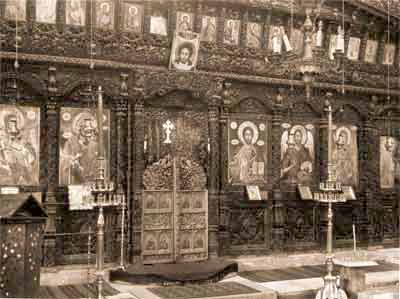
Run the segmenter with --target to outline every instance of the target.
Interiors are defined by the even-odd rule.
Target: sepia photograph
[[[400,0],[189,0],[0,0],[0,298],[77,299],[399,299],[400,246]]]

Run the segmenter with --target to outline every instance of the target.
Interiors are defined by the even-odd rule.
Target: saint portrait
[[[312,124],[300,125],[282,124],[283,131],[281,139],[281,181],[286,183],[293,184],[306,185],[312,183],[314,168],[314,141],[315,129]]]
[[[197,232],[195,233],[195,237],[194,248],[197,249],[202,249],[204,246],[204,242],[203,237],[204,233],[202,232]]]
[[[334,34],[332,34],[330,35],[329,50],[329,59],[333,60],[335,59],[334,54],[336,51],[337,47],[337,43],[338,35]]]
[[[152,234],[148,234],[150,235],[146,235],[144,239],[145,239],[144,244],[145,244],[144,247],[146,251],[153,251],[157,250],[157,242],[155,236]]]
[[[384,49],[384,53],[383,62],[381,62],[385,65],[392,65],[394,64],[395,56],[396,49],[395,44],[390,44],[386,43]]]
[[[177,12],[176,21],[176,30],[179,31],[185,32],[186,31],[193,31],[193,25],[194,17],[192,13],[184,12]]]
[[[265,167],[267,159],[266,130],[266,125],[262,122],[256,122],[245,120],[231,120],[228,135],[228,158],[229,162],[228,167],[228,181],[234,185],[242,185],[259,184],[264,183],[265,173]]]
[[[364,61],[368,63],[375,63],[376,61],[377,52],[378,46],[378,42],[374,40],[367,40],[366,45],[365,52]]]
[[[167,19],[164,14],[160,11],[157,11],[153,13],[155,14],[150,16],[150,33],[159,35],[166,36],[167,34]]]
[[[247,32],[246,36],[247,46],[253,48],[260,48],[261,46],[261,40],[262,28],[261,24],[254,22],[251,22],[247,23]]]
[[[342,126],[334,129],[332,139],[333,137],[333,143],[332,160],[334,167],[337,181],[346,186],[356,186],[358,183],[358,164],[357,133],[357,128],[354,126]]]
[[[39,184],[39,151],[40,145],[39,141],[40,135],[40,113],[39,108],[33,107],[17,107],[9,105],[0,105],[0,185],[10,185],[33,186]]]
[[[161,233],[159,237],[159,249],[162,250],[169,250],[170,248],[170,236],[166,233]]]
[[[26,0],[6,0],[5,5],[5,19],[15,21],[15,20],[20,21],[25,21],[26,19]]]
[[[211,16],[203,16],[202,18],[201,41],[211,42],[215,42],[216,40],[216,18]]]
[[[94,111],[90,109],[72,108],[61,108],[60,138],[59,149],[60,154],[59,177],[60,185],[80,185],[91,182],[97,177],[98,167],[98,132],[99,128],[103,128],[103,146],[105,158],[105,172],[107,177],[109,170],[109,125],[110,121],[109,115],[109,111],[105,110],[103,117],[103,124],[98,124]]]
[[[136,4],[132,3],[124,3],[124,16],[123,29],[127,31],[135,32],[136,33],[140,33],[142,32],[143,12],[143,6],[141,5]]]
[[[360,38],[352,37],[350,37],[348,45],[347,56],[348,59],[355,61],[359,59],[359,55],[361,40]]]
[[[112,1],[96,1],[96,26],[100,28],[107,29],[113,29],[114,25],[114,5]]]
[[[381,136],[380,139],[380,182],[381,188],[394,188],[400,181],[400,144],[398,140],[393,137],[387,136]]]
[[[84,0],[67,0],[66,3],[66,24],[68,25],[79,26],[83,26],[85,25],[86,15],[86,1]]]
[[[183,250],[187,250],[191,249],[191,239],[192,239],[190,234],[188,233],[182,233],[181,240],[180,248]]]
[[[200,35],[196,33],[192,32],[186,32],[183,36],[179,32],[175,32],[173,43],[171,51],[170,64],[170,69],[182,71],[194,71],[196,67],[198,56],[198,52],[200,39]]]
[[[53,0],[36,0],[36,21],[42,23],[49,23],[54,24],[56,21],[56,4],[57,2]]]
[[[224,32],[223,39],[224,43],[232,45],[238,45],[239,43],[240,22],[240,20],[228,19],[226,20],[225,21],[224,28]]]

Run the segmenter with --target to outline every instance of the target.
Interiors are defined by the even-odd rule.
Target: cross
[[[166,138],[163,143],[166,144],[170,144],[171,142],[170,136],[172,132],[173,129],[175,128],[173,124],[170,120],[167,120],[163,125],[163,129],[165,130],[166,134]]]

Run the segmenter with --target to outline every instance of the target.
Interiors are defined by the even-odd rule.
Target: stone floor
[[[157,285],[135,285],[119,282],[110,283],[110,287],[121,292],[108,298],[123,299],[133,298],[138,299],[187,299],[191,298],[224,299],[305,299],[314,298],[317,290],[323,286],[324,265],[325,255],[321,253],[310,253],[308,254],[283,254],[258,257],[240,257],[236,259],[239,265],[239,273],[230,275],[221,282],[211,284],[178,286],[174,285],[165,286]],[[354,299],[399,299],[398,283],[400,272],[400,249],[396,248],[389,249],[379,249],[363,250],[356,255],[358,260],[378,261],[379,266],[370,266],[365,280],[373,287],[364,292],[360,292]],[[84,283],[94,278],[93,271],[84,270],[72,267],[68,268],[63,267],[62,270],[46,269],[42,270],[41,285],[67,283]],[[336,262],[348,263],[356,258],[352,251],[335,251]],[[111,268],[115,265],[107,265]]]

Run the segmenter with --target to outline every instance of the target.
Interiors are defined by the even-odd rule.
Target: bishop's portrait
[[[38,107],[32,107],[5,105],[0,105],[0,185],[9,185],[34,186],[39,184],[39,149],[40,144],[39,140],[40,136],[40,112]]]

